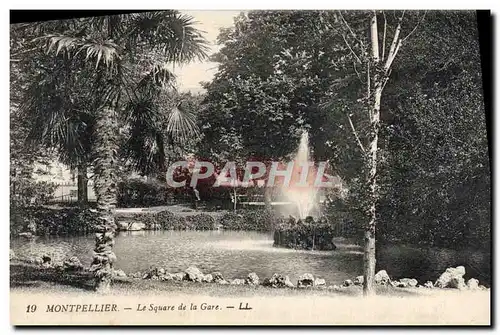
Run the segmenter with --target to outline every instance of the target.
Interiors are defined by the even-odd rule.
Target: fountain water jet
[[[303,220],[307,217],[312,215],[313,210],[316,206],[316,201],[318,193],[318,188],[314,186],[317,171],[310,161],[309,136],[307,131],[304,131],[301,136],[300,143],[296,155],[293,160],[294,164],[293,170],[289,186],[282,186],[281,191],[283,198],[294,204],[296,208],[290,213],[285,213],[294,217],[295,211],[298,211],[298,219]],[[307,179],[302,175],[307,172]]]

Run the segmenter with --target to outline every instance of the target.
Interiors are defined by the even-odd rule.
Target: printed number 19
[[[36,311],[37,307],[36,305],[28,305],[27,307],[27,311],[25,312],[29,313],[32,313]]]

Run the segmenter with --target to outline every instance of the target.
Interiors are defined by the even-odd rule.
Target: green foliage
[[[324,219],[314,221],[307,218],[304,221],[292,219],[281,223],[274,233],[274,245],[297,249],[318,250],[335,250],[336,248],[332,240],[336,235],[334,226]]]
[[[117,215],[116,220],[133,221],[138,221],[144,223],[147,230],[213,230],[215,227],[215,219],[211,216],[207,214],[202,214],[183,216],[176,215],[168,210],[162,210],[162,211],[151,213],[145,213],[123,216]]]
[[[366,217],[368,186],[363,180],[366,173],[363,153],[358,147],[347,117],[351,117],[362,143],[369,137],[370,130],[367,126],[365,103],[367,69],[359,66],[356,59],[367,42],[370,14],[364,11],[252,11],[235,19],[235,26],[220,32],[219,41],[225,45],[213,58],[221,64],[214,80],[206,85],[207,91],[200,115],[200,125],[205,139],[200,147],[200,155],[219,161],[253,158],[285,159],[295,151],[302,129],[308,129],[315,160],[327,160],[346,183],[349,190],[347,196],[326,210],[330,220],[343,220],[344,234],[361,236]],[[383,94],[378,154],[378,169],[379,199],[377,205],[377,236],[380,242],[395,241],[453,247],[467,246],[487,249],[490,238],[490,213],[491,195],[484,113],[481,88],[480,64],[475,13],[470,11],[406,11],[402,25],[403,42]],[[387,36],[393,36],[400,12],[377,13],[380,29],[387,23]],[[234,216],[233,226],[243,225],[243,219]],[[388,39],[384,47],[386,55],[391,43]]]
[[[179,146],[178,139],[189,142],[186,137],[192,135],[194,121],[186,116],[189,112],[171,105],[174,95],[172,89],[175,79],[167,64],[179,64],[206,57],[207,44],[200,32],[196,29],[192,18],[177,11],[163,11],[101,17],[91,17],[51,22],[37,22],[11,26],[11,43],[18,58],[14,63],[24,74],[21,82],[25,89],[16,91],[21,97],[23,115],[33,121],[29,129],[29,141],[57,151],[62,162],[73,167],[83,162],[90,166],[99,155],[96,151],[103,143],[94,143],[99,130],[95,129],[95,123],[103,109],[110,108],[119,114],[121,136],[116,140],[125,142],[121,160],[131,159],[139,170],[151,172],[151,165],[160,170],[165,166],[164,160],[171,148]],[[149,145],[136,145],[126,142],[138,127],[144,131],[140,143]],[[29,51],[31,57],[21,57]],[[173,127],[164,127],[165,122]],[[178,134],[182,129],[182,136]]]
[[[166,203],[166,199],[167,187],[163,184],[156,182],[145,181],[140,179],[128,179],[130,180],[125,180],[118,183],[118,191],[117,202],[118,206],[127,208],[132,207],[147,207],[165,205]]]
[[[458,248],[463,247],[489,249],[491,217],[491,185],[481,79],[478,41],[474,13],[468,12],[430,12],[414,36],[415,43],[406,45],[401,56],[403,57],[394,70],[397,80],[387,87],[388,93],[385,106],[387,125],[382,131],[385,144],[381,175],[383,197],[379,205],[379,235],[382,239]],[[442,34],[434,33],[440,27]]]
[[[53,197],[57,185],[51,182],[39,181],[35,181],[30,178],[18,178],[20,179],[13,180],[11,184],[11,206],[22,208],[30,206],[40,206],[48,203]]]
[[[268,209],[253,209],[251,210],[239,210],[236,212],[227,212],[220,217],[219,222],[222,225],[223,229],[230,230],[249,230],[267,232],[273,231],[280,223],[284,219],[273,211]]]
[[[11,212],[11,233],[14,234],[22,232],[30,232],[37,235],[76,235],[90,233],[94,231],[99,222],[99,216],[97,212],[89,209],[73,208],[56,209],[43,207],[31,207]]]

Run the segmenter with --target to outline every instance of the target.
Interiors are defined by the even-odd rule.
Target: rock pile
[[[411,278],[404,278],[397,280],[391,280],[386,270],[381,270],[376,273],[374,280],[377,285],[391,285],[392,287],[405,288],[442,288],[467,289],[471,290],[486,289],[484,286],[480,285],[478,280],[474,278],[469,279],[466,284],[464,277],[465,273],[465,269],[462,265],[455,268],[447,268],[434,283],[428,280],[423,286],[419,285],[417,279]],[[363,276],[357,276],[354,280],[348,279],[344,281],[341,287],[347,287],[355,285],[359,286],[363,285],[364,280]]]
[[[276,288],[280,288],[287,287],[291,288],[295,286],[293,284],[290,280],[288,276],[281,275],[281,274],[276,273],[270,278],[266,278],[261,285]]]

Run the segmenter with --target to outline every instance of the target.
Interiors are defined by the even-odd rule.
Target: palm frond
[[[116,60],[120,60],[120,50],[119,46],[110,40],[99,41],[94,39],[86,39],[78,37],[63,35],[48,35],[35,39],[45,41],[46,51],[47,54],[54,50],[56,56],[64,51],[68,58],[72,56],[75,58],[81,53],[85,54],[84,60],[95,59],[96,70],[101,62],[102,61],[108,69],[113,66]]]
[[[130,126],[125,147],[125,151],[128,159],[132,161],[135,169],[145,174],[152,174],[163,166],[165,160],[164,141],[162,133],[162,119],[157,107],[152,100],[149,100],[144,97],[132,101],[128,104],[127,108],[129,112],[128,123]]]
[[[171,136],[174,141],[181,143],[186,142],[191,138],[200,136],[200,132],[197,124],[195,115],[188,111],[182,109],[181,105],[176,106],[178,107],[173,108],[167,117],[166,128],[167,133]]]
[[[208,57],[209,47],[208,41],[203,37],[202,32],[195,27],[196,23],[192,17],[188,15],[182,14],[177,11],[163,11],[157,12],[138,13],[132,17],[132,23],[129,36],[138,45],[145,44],[162,53],[165,62],[171,62],[177,64],[186,63],[197,59],[202,60]]]
[[[85,60],[92,58],[96,58],[96,63],[95,68],[97,69],[101,60],[101,59],[108,69],[114,65],[114,61],[120,59],[119,51],[118,45],[109,40],[102,42],[92,41],[88,41],[80,47],[80,51],[85,51],[86,55]]]

